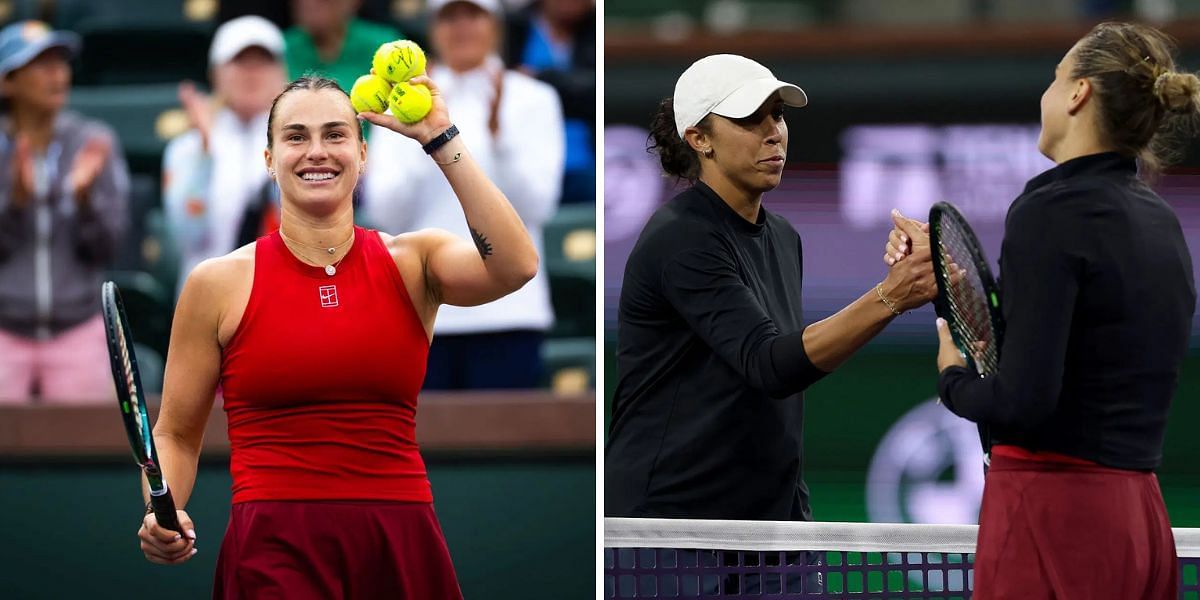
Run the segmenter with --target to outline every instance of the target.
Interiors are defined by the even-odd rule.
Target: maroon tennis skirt
[[[431,504],[417,503],[353,501],[253,501],[233,505],[229,524],[219,554],[213,594],[215,600],[312,600],[352,599],[459,600],[463,599],[444,538]]]
[[[1027,460],[998,447],[994,450],[984,489],[975,567],[973,599],[979,600],[1010,599],[1028,600],[1086,598],[1090,600],[1175,599],[1179,592],[1179,571],[1173,536],[1156,477],[1153,473],[1110,468],[1079,460]]]

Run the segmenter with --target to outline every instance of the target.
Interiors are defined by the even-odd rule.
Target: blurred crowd
[[[543,233],[560,221],[595,221],[595,0],[534,0],[520,4],[495,0],[434,0],[385,3],[360,0],[286,0],[199,4],[185,0],[164,3],[181,12],[178,42],[204,41],[207,80],[174,82],[174,109],[152,123],[163,144],[157,164],[127,162],[122,143],[141,124],[105,123],[102,112],[75,109],[73,79],[90,54],[112,50],[89,46],[89,40],[115,40],[148,2],[111,0],[91,4],[112,13],[74,20],[89,35],[62,25],[71,10],[89,10],[87,3],[53,2],[38,14],[10,14],[0,34],[0,403],[108,401],[112,396],[98,293],[102,279],[115,278],[125,294],[146,373],[162,363],[175,292],[196,264],[251,242],[278,227],[279,193],[268,177],[263,157],[271,102],[289,80],[312,72],[335,78],[346,91],[366,71],[379,44],[406,37],[422,43],[429,55],[429,71],[473,154],[510,199],[538,244],[554,246]],[[552,279],[544,251],[540,275],[519,292],[490,305],[468,309],[444,307],[437,320],[426,389],[531,388],[550,384],[543,358],[547,335],[592,335],[556,321]],[[368,131],[369,168],[356,193],[357,221],[391,233],[434,227],[468,235],[452,192],[416,145],[387,130]],[[189,55],[187,47],[141,47],[139,54],[171,73],[172,60]],[[114,94],[137,94],[143,83],[131,63],[126,73],[108,76]],[[159,14],[139,26],[164,32]],[[167,114],[184,115],[173,134]],[[97,34],[116,15],[116,27]],[[100,68],[84,75],[96,81]]]

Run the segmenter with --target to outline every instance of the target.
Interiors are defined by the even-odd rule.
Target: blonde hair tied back
[[[1200,79],[1176,66],[1177,47],[1173,38],[1159,30],[1143,24],[1109,22],[1096,25],[1075,47],[1075,64],[1071,76],[1090,80],[1098,105],[1096,123],[1103,137],[1117,152],[1140,159],[1142,173],[1149,179],[1182,157],[1187,140],[1197,133],[1200,122]]]
[[[1200,110],[1200,80],[1193,73],[1170,71],[1165,71],[1156,77],[1152,90],[1154,95],[1164,108],[1173,113],[1182,114],[1191,114]]]

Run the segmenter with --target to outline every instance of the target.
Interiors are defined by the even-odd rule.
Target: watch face
[[[459,134],[459,131],[455,125],[451,125],[448,129],[423,146],[423,150],[428,154],[430,154],[455,137]]]

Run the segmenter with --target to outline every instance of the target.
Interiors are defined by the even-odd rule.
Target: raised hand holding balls
[[[373,58],[372,65],[375,73],[393,84],[402,83],[425,73],[426,61],[425,54],[419,45],[409,40],[397,40],[380,45]]]
[[[350,95],[353,106],[356,112],[374,112],[381,113],[387,110],[389,101],[389,95],[392,91],[392,85],[382,77],[373,74],[369,74],[358,78],[352,88]]]
[[[445,106],[435,85],[425,74],[426,58],[422,48],[409,40],[397,40],[380,45],[373,58],[370,79],[360,78],[351,94],[353,104],[360,117],[375,125],[390,129],[424,144],[450,127],[451,123]],[[379,103],[381,91],[385,99]],[[360,81],[364,87],[359,91]]]
[[[394,115],[384,114],[372,111],[360,113],[360,117],[375,125],[389,129],[413,139],[424,145],[434,138],[447,130],[452,124],[445,104],[436,85],[427,76],[420,76],[412,79],[409,83],[412,87],[423,86],[428,91],[430,107],[424,117],[413,123],[403,122]]]

